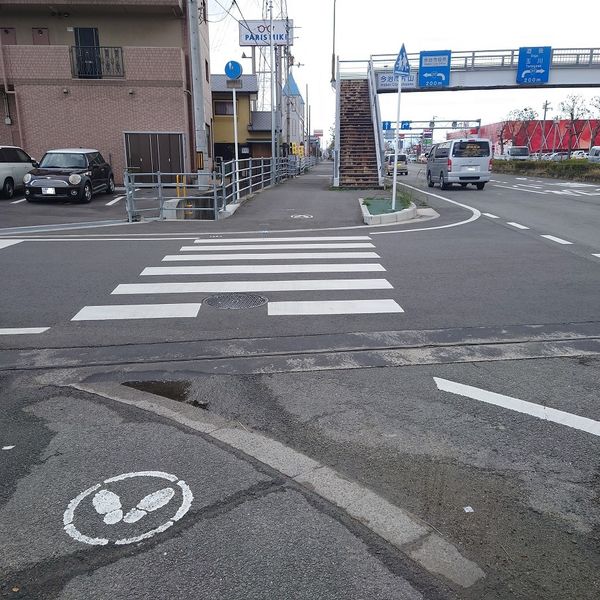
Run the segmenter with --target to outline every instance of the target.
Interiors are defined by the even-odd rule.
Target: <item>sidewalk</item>
[[[0,596],[11,598],[77,600],[140,600],[148,598],[231,600],[265,599],[417,600],[423,597],[399,572],[403,570],[394,551],[382,540],[290,478],[216,440],[172,421],[86,392],[52,386],[34,392],[22,378],[12,380],[12,430],[20,432],[14,449],[2,453],[7,495],[0,516],[3,543]],[[24,411],[17,410],[20,401],[28,404]]]

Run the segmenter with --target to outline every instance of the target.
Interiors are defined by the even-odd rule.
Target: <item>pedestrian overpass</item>
[[[587,88],[600,87],[600,48],[565,48],[538,47],[502,50],[460,51],[430,51],[408,54],[412,74],[402,81],[402,93],[470,90],[563,88]],[[373,55],[367,60],[337,60],[336,93],[336,120],[333,186],[364,186],[377,182],[380,187],[384,182],[384,145],[378,94],[398,92],[398,79],[393,72],[396,54]]]

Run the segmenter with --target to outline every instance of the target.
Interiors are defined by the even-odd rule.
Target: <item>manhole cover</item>
[[[266,304],[269,300],[265,297],[257,294],[237,293],[224,293],[210,296],[204,299],[203,303],[218,309],[232,309],[237,310],[254,308]]]

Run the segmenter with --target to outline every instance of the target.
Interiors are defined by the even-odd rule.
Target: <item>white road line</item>
[[[525,177],[515,177],[516,180],[525,181],[526,181],[529,179]]]
[[[387,299],[385,300],[354,300],[332,301],[294,301],[268,302],[268,316],[315,315],[369,314],[382,313],[401,313],[405,311],[393,300]]]
[[[600,254],[591,254],[594,256],[600,258]]]
[[[470,398],[518,412],[536,417],[600,436],[600,422],[587,418],[537,404],[470,386],[435,377],[434,380],[439,390]]]
[[[26,198],[22,198],[24,199],[19,199],[11,202],[11,204],[18,204],[26,201]]]
[[[25,240],[19,239],[10,239],[4,240],[0,239],[0,249],[12,246],[20,243]]]
[[[482,213],[483,215],[493,219],[497,219],[501,217],[499,217],[493,214],[489,213]]]
[[[374,244],[362,242],[363,243],[327,243],[321,244],[317,243],[267,244],[228,245],[221,245],[208,247],[204,246],[183,246],[180,251],[200,252],[205,251],[228,251],[237,250],[241,251],[252,250],[302,250],[325,249],[346,249],[375,248]]]
[[[518,191],[531,193],[542,194],[546,195],[547,194],[551,192],[544,191],[532,190],[524,188],[525,187],[509,186],[499,185],[495,184],[494,187],[509,189],[514,191]]]
[[[195,275],[251,274],[308,273],[353,272],[377,272],[386,270],[381,264],[369,263],[361,264],[355,263],[347,264],[318,264],[264,265],[235,265],[199,266],[147,267],[141,272],[140,276]]]
[[[544,238],[555,242],[564,245],[572,245],[573,243],[569,241],[550,235],[545,234],[540,236]]]
[[[126,196],[119,196],[117,197],[116,197],[112,200],[106,203],[106,206],[111,206],[115,204],[124,198]]]
[[[512,226],[518,229],[527,230],[530,228],[518,223],[514,222],[507,222],[507,224]]]
[[[29,328],[0,328],[0,335],[13,335],[36,334],[43,333],[51,328],[48,327],[31,327]]]
[[[156,304],[122,305],[88,306],[82,308],[71,320],[75,321],[98,320],[139,319],[195,317],[196,317],[201,307],[201,303],[180,303],[178,304]]]
[[[217,244],[225,242],[223,241],[234,243],[261,242],[280,242],[319,241],[323,242],[328,241],[351,241],[370,240],[370,236],[323,236],[317,237],[292,236],[288,237],[279,237],[271,238],[267,237],[249,238],[234,238],[202,239],[197,239],[193,242],[196,244]]]
[[[295,252],[283,253],[244,253],[240,254],[236,253],[226,254],[198,254],[176,255],[168,255],[163,258],[161,262],[180,261],[221,261],[244,260],[266,260],[311,259],[377,259],[381,257],[375,252]]]
[[[220,281],[198,282],[154,283],[130,284],[120,284],[113,290],[112,295],[157,294],[204,293],[239,292],[280,292],[354,290],[365,290],[394,289],[387,279],[332,279],[328,280],[319,279],[317,280],[288,280],[266,281]]]

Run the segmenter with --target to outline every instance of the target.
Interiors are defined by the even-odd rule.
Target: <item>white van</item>
[[[600,163],[600,146],[593,146],[590,150],[588,158],[588,161],[592,163]]]
[[[470,183],[475,185],[479,190],[483,190],[486,182],[490,180],[491,145],[489,139],[475,138],[449,140],[436,145],[431,149],[427,162],[427,181],[429,187],[433,187],[435,183],[439,183],[442,190],[446,189],[455,183],[459,184],[464,188]]]
[[[16,189],[24,187],[23,177],[38,164],[25,152],[21,148],[13,146],[0,146],[0,192],[6,198],[12,198]]]
[[[527,160],[531,159],[529,149],[527,146],[513,146],[507,149],[506,156],[507,160]]]

